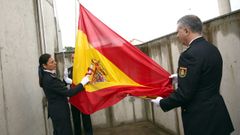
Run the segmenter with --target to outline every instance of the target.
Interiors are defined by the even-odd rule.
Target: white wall
[[[219,27],[215,27],[215,30],[210,32],[214,33],[212,34],[216,40],[215,43],[221,52],[223,59],[223,75],[221,87],[221,94],[222,94],[224,98],[235,128],[235,133],[234,131],[233,135],[239,135],[240,133],[240,106],[239,102],[240,96],[240,82],[239,84],[240,76],[240,70],[239,72],[240,66],[240,23],[239,25],[240,19],[240,15],[238,15],[238,19],[230,16],[221,21],[217,21],[216,23]]]
[[[44,95],[42,90],[38,84],[38,76],[37,72],[38,62],[38,58],[41,53],[47,52],[54,54],[58,47],[57,43],[52,1],[48,0],[12,1],[1,0],[0,6],[1,10],[0,15],[1,20],[0,24],[0,67],[0,127],[1,135],[41,135],[52,134],[51,127],[51,123],[46,119],[47,115],[46,110],[43,106],[42,102]],[[43,34],[40,33],[40,24],[44,30]],[[43,35],[46,37],[42,43]],[[38,6],[41,2],[42,9]]]
[[[35,13],[34,5],[33,1],[13,1],[1,1],[1,12],[0,17],[1,19],[0,23],[1,29],[0,33],[1,57],[1,66],[0,70],[1,82],[0,89],[1,111],[0,115],[1,121],[1,135],[19,135],[17,134],[26,135],[41,135],[45,134],[43,114],[42,107],[41,103],[42,93],[38,85],[37,73],[38,57],[39,56],[38,49],[38,42]]]

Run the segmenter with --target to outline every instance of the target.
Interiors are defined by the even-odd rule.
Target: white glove
[[[81,81],[81,83],[84,87],[90,80],[89,79],[89,75],[86,75]]]
[[[72,84],[72,79],[68,77],[68,71],[66,67],[64,70],[64,78],[63,76],[64,81],[68,84]]]
[[[151,99],[151,103],[152,102],[158,106],[160,106],[160,100],[164,98],[160,97],[157,97],[156,99]]]
[[[70,77],[65,77],[64,75],[64,81],[68,84],[72,84],[72,79],[68,78]]]
[[[66,67],[64,70],[64,77],[68,77],[68,69]]]
[[[171,75],[168,77],[172,79],[172,84],[176,84],[178,81],[178,75],[176,73]]]

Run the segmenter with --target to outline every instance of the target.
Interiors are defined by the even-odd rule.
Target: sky
[[[198,16],[203,21],[205,21],[213,18],[219,16],[218,5],[218,0],[56,0],[57,13],[62,39],[62,43],[63,47],[68,46],[75,47],[75,40],[79,13],[78,15],[79,7],[79,2],[95,16],[99,19],[105,24],[122,37],[128,41],[135,39],[139,41],[138,43],[145,42],[149,41],[174,32],[176,31],[176,24],[178,19],[187,14],[193,14]],[[230,0],[231,7],[232,11],[240,9],[240,0]]]

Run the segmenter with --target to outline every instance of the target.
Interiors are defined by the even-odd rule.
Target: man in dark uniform
[[[192,15],[188,15],[183,17],[178,21],[177,36],[182,43],[188,47],[181,55],[179,59],[178,68],[178,86],[177,90],[172,93],[169,97],[163,99],[160,97],[150,101],[160,106],[165,112],[177,107],[181,107],[182,111],[182,116],[184,131],[185,135],[228,135],[234,131],[233,125],[230,118],[229,114],[223,99],[219,92],[222,74],[222,64],[223,64],[221,55],[218,49],[213,45],[207,41],[201,36],[202,32],[202,23],[200,19],[196,16]]]
[[[79,135],[83,134],[81,132],[81,117],[79,116],[82,116],[83,127],[85,135],[93,135],[93,133],[91,119],[90,115],[85,114],[81,112],[80,111],[80,110],[75,107],[76,106],[71,105],[72,119],[73,117],[74,131],[75,135]],[[69,67],[71,68],[68,68],[68,77],[72,79],[72,77],[73,67]],[[72,61],[74,58],[74,54],[72,54]]]

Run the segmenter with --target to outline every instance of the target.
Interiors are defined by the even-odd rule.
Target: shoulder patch
[[[184,78],[187,74],[187,68],[185,67],[179,67],[179,69],[178,73],[179,77]]]

